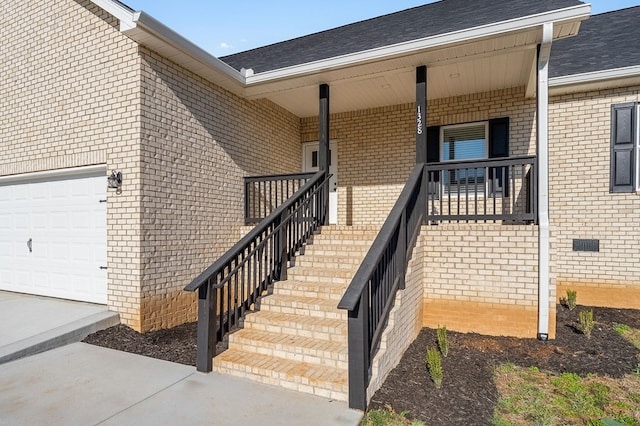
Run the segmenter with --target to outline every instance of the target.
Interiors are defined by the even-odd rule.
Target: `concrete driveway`
[[[80,302],[75,302],[58,299],[0,291],[0,364],[67,344],[79,341],[89,334],[119,323],[119,317],[117,313],[108,311],[107,306]]]
[[[5,358],[0,364],[0,425],[179,425],[188,424],[223,425],[358,425],[363,413],[348,408],[347,404],[234,377],[214,373],[200,374],[192,367],[76,342],[96,328],[104,328],[105,321],[114,321],[113,315],[102,306],[0,292],[0,359]]]

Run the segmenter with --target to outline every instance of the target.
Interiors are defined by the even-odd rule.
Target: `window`
[[[640,131],[638,123],[638,117],[640,113],[640,106],[637,102],[612,105],[611,124],[610,187],[610,192],[615,193],[626,193],[640,190],[640,144]]]
[[[441,161],[445,162],[450,161],[479,160],[487,158],[487,122],[441,127],[440,145]],[[456,168],[446,172],[443,177],[443,181],[449,192],[453,191],[457,191],[470,185],[477,186],[484,188],[485,177],[484,168]]]
[[[427,163],[444,163],[448,162],[482,160],[509,156],[509,118],[505,117],[487,121],[438,127],[434,126],[427,128]],[[508,186],[508,171],[506,167],[499,167],[487,168],[483,167],[461,167],[443,170],[441,174],[432,177],[432,182],[439,182],[442,176],[443,190],[447,193],[460,193],[469,191],[476,193],[485,191],[485,184],[488,184],[489,193],[494,196],[498,195],[507,196],[508,189],[502,185]]]
[[[474,123],[462,125],[448,126],[441,128],[441,161],[456,161],[478,159],[483,159],[487,158],[487,122],[482,123]]]

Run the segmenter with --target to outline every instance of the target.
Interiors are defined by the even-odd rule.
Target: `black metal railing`
[[[251,231],[185,288],[188,291],[198,291],[197,371],[210,372],[218,343],[226,341],[227,334],[234,329],[241,326],[241,321],[247,311],[254,305],[258,306],[261,295],[268,290],[274,281],[286,279],[288,262],[320,225],[324,223],[327,212],[326,195],[328,188],[328,179],[323,171],[312,175],[292,196],[277,207]]]
[[[367,397],[366,393],[371,373],[371,362],[377,350],[385,324],[394,301],[397,290],[404,289],[407,266],[422,224],[426,202],[424,164],[417,164],[394,206],[337,307],[348,311],[349,389],[349,404],[351,408],[365,410],[367,405]]]
[[[245,210],[245,224],[257,223],[266,217],[276,208],[286,201],[312,177],[315,173],[300,173],[294,174],[245,177],[244,182]]]
[[[536,179],[535,156],[473,161],[444,162],[426,165],[426,178],[428,187],[426,220],[433,224],[443,221],[498,221],[531,222],[536,221]]]

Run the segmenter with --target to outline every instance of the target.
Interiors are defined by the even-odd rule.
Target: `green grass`
[[[640,329],[636,329],[624,324],[615,324],[612,328],[621,335],[638,349],[640,349]]]
[[[413,421],[406,418],[407,412],[396,413],[389,405],[384,409],[380,409],[368,411],[362,420],[359,426],[424,426],[424,423],[420,421]]]
[[[615,379],[590,375],[584,378],[572,373],[564,373],[560,375],[542,372],[535,367],[523,368],[507,363],[495,369],[494,378],[500,397],[494,411],[493,424],[497,426],[518,425],[533,425],[546,426],[567,424],[572,425],[607,426],[613,425],[640,426],[640,377],[630,374],[621,379]]]

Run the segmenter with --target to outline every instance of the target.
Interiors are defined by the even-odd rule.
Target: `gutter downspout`
[[[553,35],[553,23],[545,23],[542,27],[542,41],[538,49],[537,86],[537,141],[538,161],[538,224],[539,240],[538,244],[539,256],[538,262],[539,268],[538,278],[539,282],[538,307],[538,328],[537,339],[547,341],[549,334],[549,308],[550,296],[549,292],[550,274],[550,260],[549,190],[548,125],[549,90],[548,85],[548,67]]]

